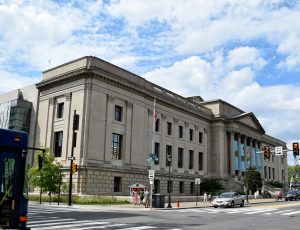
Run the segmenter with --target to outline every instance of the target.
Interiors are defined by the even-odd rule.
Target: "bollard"
[[[177,200],[176,203],[176,208],[179,208],[180,206],[179,200]]]

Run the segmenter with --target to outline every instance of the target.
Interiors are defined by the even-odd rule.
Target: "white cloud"
[[[292,85],[266,86],[259,85],[255,80],[255,62],[245,62],[251,65],[238,70],[227,69],[227,72],[220,73],[218,69],[226,70],[226,66],[233,62],[231,58],[226,59],[227,54],[222,55],[219,53],[210,63],[196,56],[179,61],[169,67],[159,68],[143,75],[146,79],[184,96],[193,96],[198,95],[206,100],[221,99],[226,101],[238,107],[247,112],[253,112],[257,117],[268,134],[288,142],[293,136],[297,136],[300,129],[300,121],[297,117],[300,112],[300,95],[296,92],[300,92],[300,87]],[[259,57],[256,61],[260,62]]]
[[[256,48],[252,47],[240,47],[230,51],[228,55],[228,66],[230,69],[234,69],[236,67],[248,65],[253,65],[254,69],[260,70],[265,64],[266,66],[266,61],[261,57],[260,56],[259,52]]]
[[[1,71],[0,69],[0,83],[1,81],[0,88],[0,94],[24,87],[32,84],[36,83],[41,80],[41,77],[23,77],[17,74],[13,74],[5,71]]]
[[[179,62],[175,62],[171,67],[167,68],[159,68],[153,71],[147,73],[143,76],[148,80],[168,89],[172,90],[177,93],[187,96],[191,96],[195,93],[212,87],[211,83],[215,81],[215,74],[213,74],[213,70],[210,64],[204,60],[198,57],[194,56]]]

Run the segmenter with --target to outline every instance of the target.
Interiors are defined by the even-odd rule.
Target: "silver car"
[[[212,205],[214,208],[221,207],[233,207],[236,205],[240,205],[238,206],[243,207],[244,205],[244,196],[239,194],[240,193],[234,192],[226,192],[221,194],[218,197],[212,201]]]

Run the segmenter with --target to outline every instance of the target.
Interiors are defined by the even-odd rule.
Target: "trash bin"
[[[156,208],[156,196],[154,193],[152,196],[152,208]]]
[[[161,194],[154,194],[152,198],[152,207],[155,208],[164,208],[165,202],[165,195]]]

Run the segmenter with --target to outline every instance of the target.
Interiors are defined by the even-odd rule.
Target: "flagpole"
[[[152,123],[152,149],[151,153],[153,154],[155,150],[154,151],[155,147],[155,131],[156,115],[155,107],[156,103],[156,98],[154,98],[153,110]],[[153,189],[153,185],[150,181],[150,207],[152,210],[152,203]],[[151,166],[151,170],[153,170],[153,162],[154,164],[153,158],[150,162]],[[154,177],[153,179],[153,184],[154,182]]]

